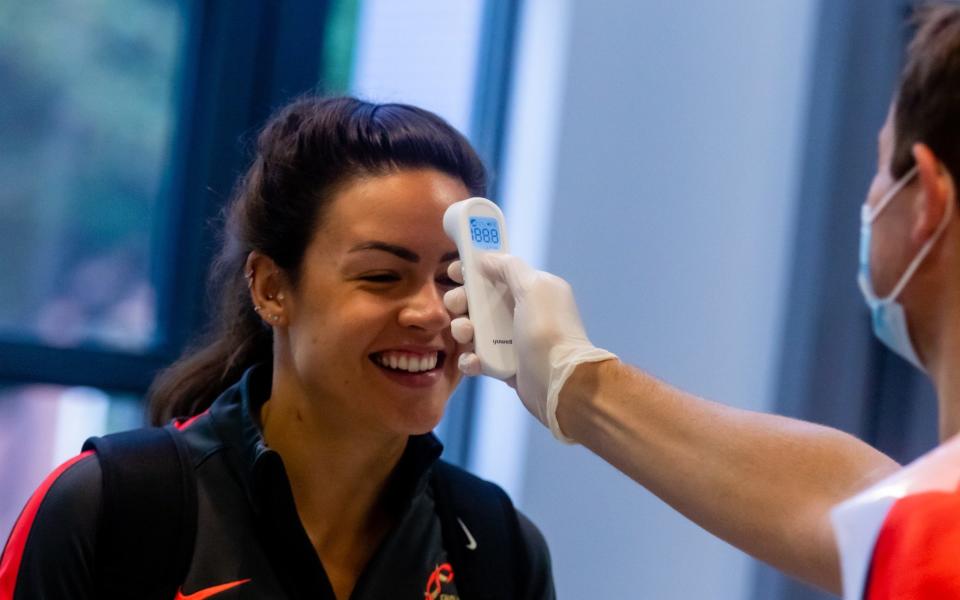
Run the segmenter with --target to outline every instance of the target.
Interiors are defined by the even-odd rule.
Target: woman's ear
[[[915,206],[915,217],[912,237],[915,244],[921,246],[934,234],[942,222],[950,203],[955,201],[955,192],[952,177],[929,147],[922,143],[915,143],[912,150],[917,168],[917,173],[920,189]]]
[[[254,309],[263,321],[272,327],[285,325],[287,321],[285,310],[287,299],[285,292],[287,285],[287,279],[283,270],[279,268],[271,258],[253,250],[248,256],[244,268],[244,274],[249,290]]]

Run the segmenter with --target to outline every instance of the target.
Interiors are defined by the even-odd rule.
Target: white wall
[[[816,2],[759,0],[662,2],[650,0],[570,0],[556,145],[551,161],[551,202],[546,215],[545,266],[573,283],[592,341],[672,383],[715,400],[750,409],[771,410],[790,260]],[[528,422],[529,441],[521,456],[520,505],[545,532],[552,551],[560,598],[749,599],[753,572],[749,559],[703,532],[582,448],[561,446]],[[513,157],[506,171],[508,180],[528,168]],[[526,135],[520,122],[511,134],[522,139]],[[536,85],[520,80],[517,94]],[[511,221],[512,239],[525,234]],[[506,197],[508,211],[523,198]],[[526,219],[522,227],[536,227],[536,219]]]
[[[483,0],[402,0],[362,0],[358,19],[355,52],[350,88],[352,94],[375,102],[405,102],[436,112],[461,132],[469,132],[470,118],[474,93],[474,78],[482,19]]]

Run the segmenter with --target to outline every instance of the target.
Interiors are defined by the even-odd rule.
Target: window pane
[[[0,257],[0,335],[61,347],[88,345],[135,350],[150,346],[156,332],[155,296],[151,278],[151,240],[173,124],[173,83],[185,25],[179,2],[171,0],[106,0],[78,3],[67,0],[33,0],[29,2],[0,2],[0,132]]]
[[[0,454],[3,466],[0,470],[0,538],[5,539],[20,511],[31,493],[54,468],[80,452],[84,440],[91,437],[144,425],[144,411],[140,398],[124,395],[111,395],[99,389],[84,387],[66,387],[42,384],[32,384],[0,388]]]

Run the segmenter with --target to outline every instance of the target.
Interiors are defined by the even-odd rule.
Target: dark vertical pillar
[[[840,428],[882,449],[901,461],[911,458],[934,444],[933,409],[918,374],[878,344],[872,337],[868,314],[856,284],[860,208],[876,166],[876,139],[895,89],[908,31],[909,4],[903,0],[826,0],[821,2],[812,65],[806,144],[798,202],[791,288],[776,396],[780,413]],[[754,599],[808,600],[833,597],[796,582],[767,567],[757,569]]]

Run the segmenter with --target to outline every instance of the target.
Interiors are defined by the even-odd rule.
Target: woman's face
[[[442,216],[449,205],[470,195],[463,182],[433,169],[404,171],[352,180],[335,195],[305,253],[298,284],[284,308],[288,351],[301,386],[325,417],[341,425],[407,435],[427,432],[436,426],[459,379],[457,367],[457,347],[450,334],[450,319],[441,298],[452,285],[446,274],[448,264],[457,257],[456,247],[442,229]]]

